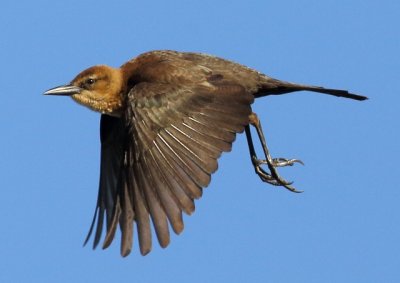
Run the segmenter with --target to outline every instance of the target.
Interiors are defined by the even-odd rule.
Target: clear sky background
[[[198,1],[18,1],[2,0],[0,7],[0,82],[1,88],[0,191],[0,282],[307,282],[400,282],[400,263],[399,109],[400,103],[400,2],[387,0],[227,1],[206,0]],[[119,256],[119,239],[106,251],[82,247],[96,204],[99,169],[99,115],[79,106],[67,97],[46,97],[41,94],[49,88],[69,82],[78,72],[96,63],[118,66],[140,53],[155,49],[170,49],[210,53],[251,66],[273,77],[289,81],[347,89],[371,98],[365,103],[306,92],[259,99],[253,106],[262,121],[273,156],[301,158],[307,165],[281,169],[282,175],[306,192],[297,194],[262,183],[254,172],[249,159],[245,135],[239,135],[231,153],[223,155],[211,184],[197,203],[194,215],[185,218],[185,231],[179,236],[173,236],[169,247],[165,250],[156,245],[148,256],[142,258],[136,246],[129,258]]]

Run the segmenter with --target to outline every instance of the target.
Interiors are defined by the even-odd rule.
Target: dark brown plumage
[[[150,223],[152,221],[160,246],[166,247],[170,240],[168,224],[178,235],[183,229],[182,211],[190,215],[195,209],[194,200],[201,197],[203,188],[210,183],[211,174],[217,170],[217,160],[222,152],[230,151],[236,134],[246,130],[252,161],[257,173],[263,181],[295,191],[293,187],[276,173],[276,167],[291,165],[300,160],[271,159],[258,120],[250,108],[255,98],[304,90],[359,100],[367,99],[346,91],[294,84],[277,80],[246,67],[223,59],[203,54],[168,51],[153,51],[141,55],[118,68],[103,66],[94,66],[80,73],[70,84],[49,90],[44,94],[59,95],[70,95],[79,103],[101,113],[101,163],[99,193],[95,215],[86,242],[94,231],[94,248],[100,242],[105,218],[107,232],[103,245],[104,249],[112,243],[118,225],[122,231],[121,253],[124,257],[130,253],[132,246],[134,222],[137,226],[140,250],[144,256],[152,247]],[[248,124],[256,127],[266,155],[265,161],[256,157]],[[270,173],[260,167],[264,164],[268,165]]]

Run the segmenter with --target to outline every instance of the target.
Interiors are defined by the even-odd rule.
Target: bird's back
[[[191,83],[200,83],[206,81],[214,83],[225,83],[239,85],[243,86],[246,90],[252,93],[256,93],[263,84],[275,80],[257,71],[243,65],[221,58],[203,53],[181,52],[165,50],[159,51],[152,51],[144,53],[121,66],[122,69],[127,69],[126,73],[133,74],[133,80],[135,83],[139,81],[158,81],[188,84]]]

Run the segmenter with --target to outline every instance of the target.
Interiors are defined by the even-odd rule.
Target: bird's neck
[[[106,100],[100,100],[96,99],[96,97],[87,96],[83,96],[78,94],[76,94],[71,97],[76,101],[76,102],[84,106],[85,106],[94,111],[99,112],[103,114],[107,114],[113,116],[117,116],[117,117],[121,116],[121,114],[123,102],[121,97],[117,97],[111,96],[112,97]]]

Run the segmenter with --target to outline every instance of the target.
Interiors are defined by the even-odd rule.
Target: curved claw
[[[297,190],[295,187],[291,186],[294,183],[292,182],[287,182],[287,184],[283,184],[279,182],[279,181],[275,179],[267,180],[264,179],[260,176],[262,180],[272,185],[277,186],[282,186],[288,190],[295,193],[301,193],[305,191],[301,190]]]
[[[287,181],[281,178],[278,180],[278,183],[283,186],[289,186],[293,184],[295,182],[291,181]]]
[[[305,165],[303,161],[298,159],[294,159],[294,161],[292,161],[300,164],[304,166]]]
[[[259,175],[262,180],[263,181],[269,184],[276,186],[289,186],[293,184],[293,182],[288,182],[285,180],[278,180],[273,178],[272,176],[268,175],[267,178],[264,176]]]
[[[273,161],[272,162],[274,167],[278,167],[293,166],[295,162],[296,163],[299,163],[303,165],[304,165],[304,162],[298,159],[293,159],[279,158],[275,158],[271,160]]]
[[[285,188],[292,192],[297,193],[301,193],[305,191],[300,190],[300,191],[295,189],[294,187],[290,186],[284,185]]]
[[[305,192],[302,190],[300,191],[295,188],[296,187],[290,186],[294,183],[292,182],[288,182],[284,180],[282,180],[286,182],[286,184],[281,183],[281,182],[276,179],[274,179],[273,180],[272,175],[270,180],[266,180],[264,179],[260,176],[262,180],[272,185],[277,186],[282,186],[288,190],[295,193],[300,193]]]

